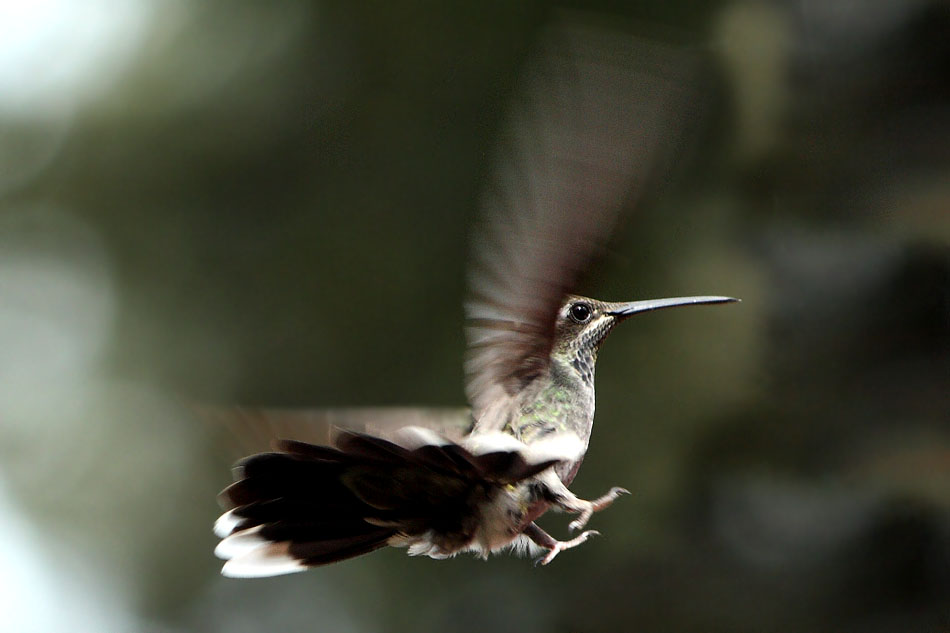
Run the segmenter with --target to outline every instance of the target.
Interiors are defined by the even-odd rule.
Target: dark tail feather
[[[554,462],[529,463],[518,451],[506,450],[475,455],[457,444],[442,441],[409,448],[376,437],[346,432],[337,437],[337,449],[294,441],[279,441],[278,452],[257,454],[241,461],[235,469],[236,481],[219,495],[222,506],[227,510],[215,524],[215,533],[223,539],[214,552],[226,561],[222,574],[237,577],[266,576],[299,571],[368,553],[389,544],[394,538],[402,540],[431,530],[449,532],[461,530],[462,522],[474,512],[473,497],[478,490],[482,499],[486,487],[501,486],[527,478],[551,466]]]
[[[266,576],[303,570],[309,567],[330,563],[373,551],[385,545],[396,530],[370,524],[364,520],[365,506],[343,483],[342,477],[350,460],[338,450],[295,442],[298,453],[264,453],[242,460],[236,468],[236,482],[222,492],[219,499],[227,511],[215,525],[215,532],[224,539],[216,549],[216,555],[227,560],[222,573],[236,577]]]

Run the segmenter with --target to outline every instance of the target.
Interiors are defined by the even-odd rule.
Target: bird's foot
[[[534,543],[547,550],[547,554],[535,561],[535,566],[548,564],[562,551],[573,548],[585,542],[592,536],[599,535],[599,531],[589,530],[568,541],[558,541],[544,531],[536,523],[531,523],[523,530],[524,535],[528,536]]]
[[[594,513],[609,507],[618,497],[624,494],[631,494],[628,490],[618,487],[613,487],[604,495],[592,501],[585,501],[581,510],[577,518],[569,524],[569,530],[573,532],[583,528],[588,522]]]
[[[554,541],[549,545],[549,549],[547,554],[536,561],[534,565],[547,565],[561,552],[575,547],[587,541],[592,536],[601,534],[594,530],[588,530],[568,541]]]

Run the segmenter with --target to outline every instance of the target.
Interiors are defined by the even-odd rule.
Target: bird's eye
[[[578,323],[585,323],[591,318],[592,312],[591,307],[585,303],[574,303],[569,309],[569,315],[571,319]]]

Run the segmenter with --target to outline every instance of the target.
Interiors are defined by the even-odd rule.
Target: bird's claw
[[[560,552],[577,546],[587,541],[592,536],[601,535],[597,530],[589,530],[582,533],[576,537],[568,541],[557,541],[554,546],[550,548],[547,554],[535,562],[535,566],[549,564]]]
[[[594,512],[602,510],[612,504],[612,502],[620,496],[626,494],[631,494],[628,490],[620,487],[613,487],[603,496],[587,504],[576,519],[570,523],[568,527],[569,531],[574,532],[581,529],[588,523]]]

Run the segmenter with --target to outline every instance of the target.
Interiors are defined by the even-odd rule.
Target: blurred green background
[[[600,356],[597,415],[590,453],[572,489],[589,498],[616,484],[634,491],[590,524],[605,534],[540,570],[516,557],[432,561],[389,550],[304,574],[248,582],[223,578],[213,554],[217,491],[230,482],[228,440],[188,413],[192,401],[287,406],[462,404],[462,305],[469,232],[498,131],[533,41],[555,11],[547,2],[391,3],[108,0],[0,1],[0,558],[3,631],[770,631],[945,632],[950,626],[950,8],[927,0],[577,2],[566,5],[682,46],[702,59],[702,117],[688,141],[688,156],[664,189],[628,217],[580,291],[613,300],[692,294],[741,296],[742,305],[645,315],[616,331]],[[566,535],[566,517],[551,514],[541,522],[555,535]]]

